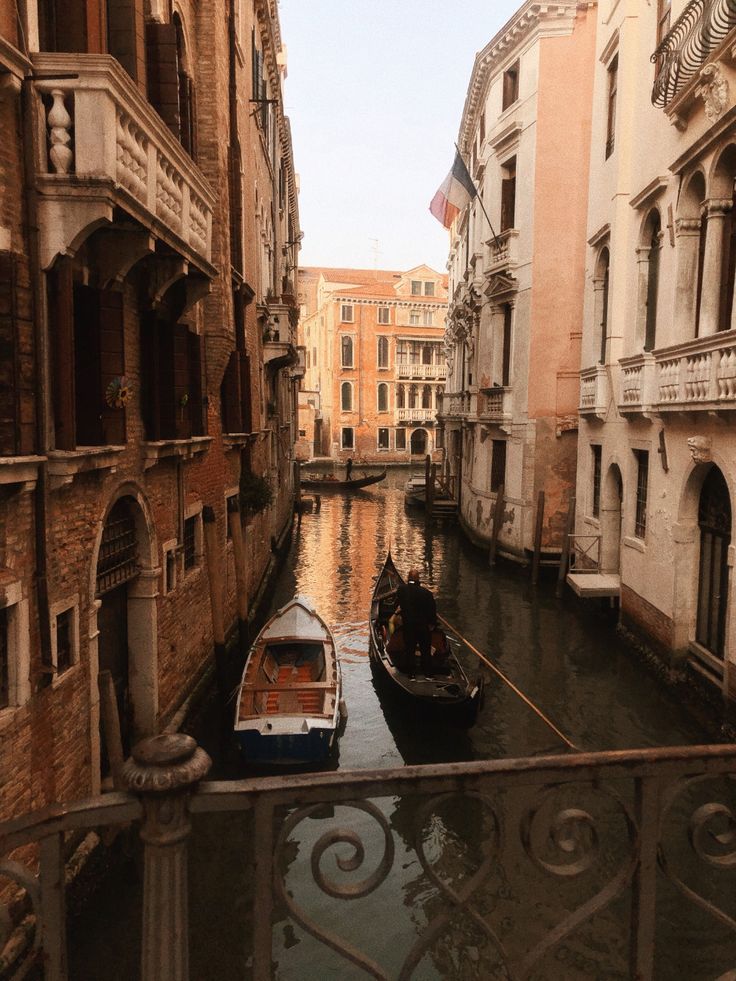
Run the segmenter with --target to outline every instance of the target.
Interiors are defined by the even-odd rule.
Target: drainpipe
[[[27,237],[34,331],[34,353],[37,397],[36,402],[36,435],[37,453],[45,458],[50,448],[47,421],[47,406],[50,393],[48,378],[48,349],[47,314],[43,286],[45,279],[40,267],[40,252],[38,242],[38,214],[35,184],[35,161],[40,158],[40,149],[37,145],[32,74],[23,78],[21,92],[21,122],[24,163],[23,171],[25,208],[25,232]],[[48,592],[46,540],[47,536],[48,492],[48,475],[47,458],[39,464],[34,500],[36,590],[41,662],[47,666],[51,664],[51,635]]]

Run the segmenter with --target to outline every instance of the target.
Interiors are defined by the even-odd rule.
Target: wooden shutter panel
[[[240,403],[240,364],[238,351],[232,351],[223,378],[221,389],[221,411],[224,431],[228,433],[237,433],[242,432],[242,427]]]
[[[141,317],[140,346],[140,377],[141,381],[140,402],[146,436],[150,440],[160,440],[160,396],[159,373],[159,327],[157,317],[152,312]]]
[[[171,325],[160,320],[157,325],[157,374],[155,380],[158,387],[159,419],[159,439],[172,439],[177,437],[177,414],[179,410],[175,379],[174,336],[174,331]],[[179,398],[184,393],[180,391]]]
[[[251,386],[250,381],[250,361],[249,357],[245,351],[240,351],[239,356],[240,391],[242,431],[248,433],[252,432]]]
[[[516,178],[502,179],[501,223],[501,231],[513,228],[515,219],[515,198]]]
[[[179,88],[177,42],[175,25],[170,23],[161,24],[149,21],[146,25],[146,50],[148,99],[177,138],[181,139],[181,121],[179,101]]]
[[[15,455],[19,452],[17,406],[18,392],[18,357],[16,332],[15,299],[16,281],[15,256],[11,251],[1,251],[0,256],[0,455]]]
[[[98,291],[90,287],[75,283],[73,288],[74,300],[74,365],[76,444],[82,446],[102,445],[102,415],[104,404],[100,383],[100,316]]]
[[[206,430],[202,385],[202,340],[201,336],[191,331],[187,331],[187,347],[189,382],[189,396],[188,403],[191,431],[190,436],[203,436]]]
[[[173,328],[173,374],[175,413],[175,438],[185,439],[191,436],[191,425],[192,393],[190,389],[190,378],[188,360],[188,329],[186,325],[176,324]]]
[[[126,440],[126,408],[112,408],[107,403],[106,396],[107,388],[114,379],[125,376],[124,337],[123,295],[120,291],[101,290],[99,298],[99,340],[100,362],[100,388],[102,399],[102,436],[104,444],[123,445]]]
[[[74,449],[76,444],[74,409],[75,401],[74,378],[74,309],[71,259],[61,256],[48,276],[49,312],[53,358],[53,397],[56,447],[65,450]]]

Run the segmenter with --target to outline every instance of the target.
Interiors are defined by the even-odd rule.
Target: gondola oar
[[[558,737],[571,749],[577,752],[583,752],[576,745],[557,728],[554,724],[523,692],[510,681],[501,670],[497,667],[451,624],[441,615],[437,618],[461,640],[469,649],[495,673],[500,677],[503,682],[513,690]]]

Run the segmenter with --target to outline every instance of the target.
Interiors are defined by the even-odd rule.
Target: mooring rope
[[[576,752],[582,752],[549,718],[496,666],[451,624],[443,616],[438,616],[448,629],[452,631],[469,649],[495,673],[499,676],[504,683],[514,691],[535,713],[568,747]]]

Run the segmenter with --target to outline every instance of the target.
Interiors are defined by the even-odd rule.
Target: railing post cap
[[[200,748],[192,737],[180,732],[149,737],[138,743],[133,749],[131,758],[122,767],[121,774],[124,784],[130,791],[145,793],[164,793],[183,788],[198,782],[209,772],[212,762],[208,754]]]

